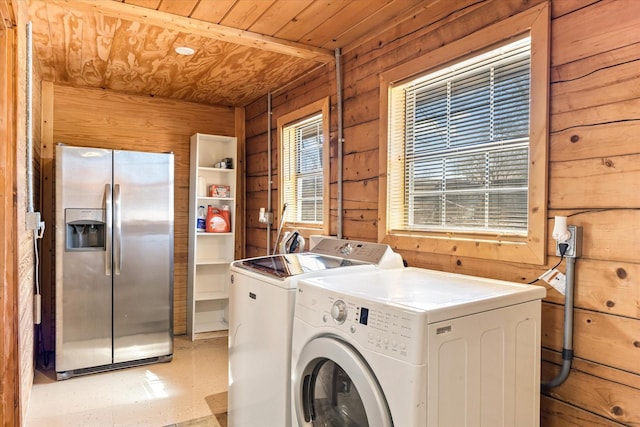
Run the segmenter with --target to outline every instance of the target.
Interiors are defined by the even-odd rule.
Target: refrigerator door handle
[[[105,208],[106,222],[105,263],[105,275],[109,277],[112,273],[112,204],[112,199],[111,184],[105,184]]]
[[[115,231],[114,240],[114,271],[116,275],[120,275],[121,266],[122,258],[122,234],[121,211],[121,204],[120,185],[115,183],[114,188],[114,233]]]

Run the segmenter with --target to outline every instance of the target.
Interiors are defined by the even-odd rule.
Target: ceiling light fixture
[[[195,52],[196,51],[192,48],[184,46],[179,46],[175,48],[175,51],[177,54],[189,56],[189,55],[193,55]]]

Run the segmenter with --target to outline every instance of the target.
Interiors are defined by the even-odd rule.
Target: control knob
[[[354,248],[351,244],[351,243],[346,242],[339,247],[339,252],[343,255],[349,255],[353,252]]]
[[[331,311],[331,315],[335,322],[339,324],[344,323],[347,317],[347,307],[344,301],[340,300],[334,301]]]

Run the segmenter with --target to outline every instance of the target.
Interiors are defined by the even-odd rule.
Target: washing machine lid
[[[329,270],[340,267],[363,265],[374,265],[384,268],[399,268],[403,266],[402,259],[400,255],[392,251],[388,245],[376,243],[354,241],[342,239],[328,238],[322,240],[309,252],[274,255],[246,259],[233,262],[231,266],[252,271],[273,278],[284,279],[304,274]]]
[[[309,252],[301,253],[274,255],[247,259],[234,262],[235,266],[241,268],[257,272],[268,276],[282,279],[303,274],[333,269],[335,268],[367,264],[359,261],[321,255]]]
[[[328,294],[338,298],[341,294],[379,303],[396,306],[426,316],[428,323],[445,320],[544,298],[547,292],[544,287],[451,273],[415,268],[377,270],[325,277],[310,278],[301,280],[300,284],[315,286],[326,289]]]

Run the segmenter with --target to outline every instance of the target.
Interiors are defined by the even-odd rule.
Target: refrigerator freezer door
[[[174,160],[172,154],[149,153],[123,151],[114,151],[114,214],[114,231],[113,308],[114,363],[118,363],[172,354],[173,227],[173,180]]]
[[[58,145],[56,149],[56,339],[56,371],[66,371],[108,364],[112,362],[112,316],[111,312],[112,284],[111,276],[107,275],[111,260],[107,260],[105,247],[96,247],[95,243],[77,243],[82,242],[100,241],[94,235],[100,227],[104,233],[107,228],[96,223],[106,223],[106,205],[111,195],[106,190],[111,182],[112,158],[110,150],[74,147]]]

